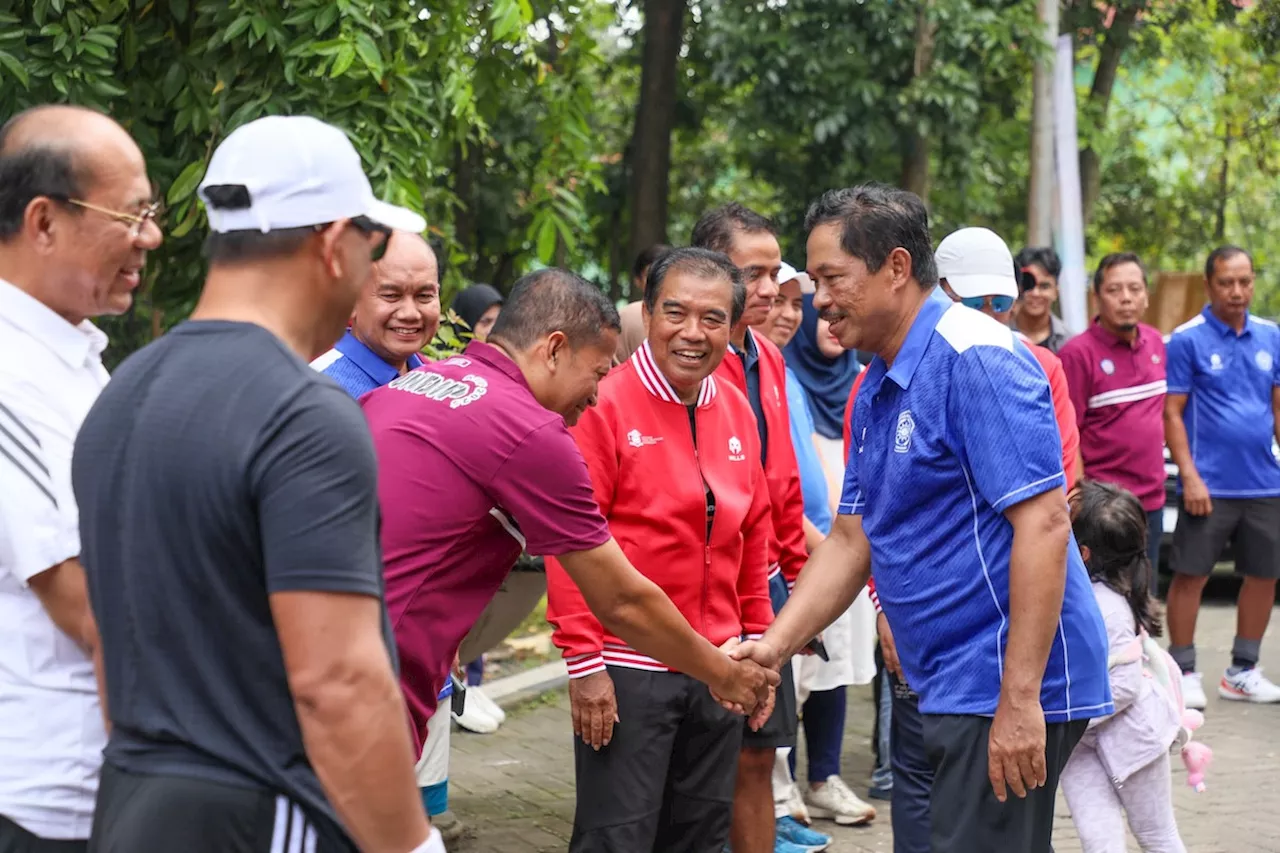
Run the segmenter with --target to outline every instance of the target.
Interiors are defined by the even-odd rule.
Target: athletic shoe
[[[876,809],[862,800],[836,775],[831,775],[821,789],[809,791],[805,797],[805,801],[811,815],[815,818],[834,820],[838,825],[859,825],[867,823],[876,817]]]
[[[808,853],[814,848],[805,847],[785,841],[780,836],[775,839],[774,853]]]
[[[811,853],[818,853],[827,849],[833,841],[831,837],[817,832],[805,826],[791,817],[785,816],[776,821],[776,839],[775,843],[784,842],[797,846]]]
[[[495,732],[499,726],[499,722],[484,711],[480,704],[472,700],[471,690],[468,690],[465,698],[463,714],[452,713],[452,720],[465,730],[478,734],[486,734]]]
[[[501,707],[483,692],[479,686],[468,687],[466,696],[468,705],[475,701],[480,712],[496,721],[499,726],[506,721],[505,713]]]
[[[1224,699],[1257,703],[1280,703],[1280,687],[1270,681],[1262,675],[1261,667],[1254,667],[1233,673],[1229,668],[1220,681],[1218,689],[1219,696]]]
[[[1197,672],[1182,673],[1182,693],[1184,706],[1189,709],[1204,710],[1207,704],[1207,700],[1202,683],[1202,675]]]
[[[790,791],[785,805],[791,818],[800,824],[806,826],[811,824],[811,817],[805,804],[798,785],[793,783],[789,786]]]

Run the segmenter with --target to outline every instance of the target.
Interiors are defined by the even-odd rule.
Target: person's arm
[[[409,719],[383,632],[382,571],[378,545],[377,467],[368,430],[358,407],[336,387],[313,385],[288,406],[250,464],[249,481],[257,507],[263,552],[265,583],[306,753],[327,796],[359,848],[372,853],[407,853],[427,841],[430,829],[416,782]]]
[[[1207,487],[1196,468],[1183,415],[1192,389],[1194,364],[1191,343],[1188,338],[1175,332],[1166,346],[1166,370],[1167,390],[1163,414],[1165,443],[1178,470],[1183,492],[1183,504],[1189,514],[1197,516],[1209,515],[1212,510],[1212,501]]]
[[[806,549],[810,555],[825,538],[821,532],[806,515],[803,519]]]
[[[708,684],[722,698],[747,710],[772,701],[772,685],[778,682],[778,675],[732,661],[693,629],[662,590],[633,567],[609,532],[593,494],[590,476],[580,451],[561,422],[550,422],[526,436],[489,484],[499,502],[516,518],[531,553],[557,557],[593,614],[605,628],[638,651]]]
[[[1280,443],[1280,383],[1273,387],[1272,398],[1273,426],[1276,443]]]
[[[90,604],[84,570],[77,558],[71,558],[31,577],[28,583],[55,625],[72,639],[93,662],[104,726],[109,733],[110,727],[102,653],[97,627]]]
[[[1062,445],[1063,465],[1067,481],[1066,486],[1069,491],[1080,477],[1081,462],[1079,450],[1080,444],[1079,426],[1065,373],[1060,359],[1044,350],[1050,357],[1044,360],[1054,405],[1055,417],[1059,430]]]
[[[1091,371],[1090,360],[1085,345],[1086,341],[1081,339],[1072,344],[1065,345],[1058,354],[1067,386],[1068,394],[1074,413],[1078,433],[1083,430],[1088,398],[1091,392]]]

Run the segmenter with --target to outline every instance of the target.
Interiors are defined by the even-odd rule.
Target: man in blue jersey
[[[368,283],[356,304],[349,329],[336,346],[313,361],[312,366],[330,377],[356,398],[421,365],[420,351],[435,337],[440,317],[438,266],[434,252],[420,235],[394,231],[386,246],[385,254],[376,262]]]
[[[1060,442],[1048,382],[1034,358],[1008,328],[979,312],[929,299],[937,277],[923,202],[911,193],[873,184],[825,193],[808,211],[808,271],[818,284],[814,302],[843,346],[876,353],[851,413],[852,442],[839,513],[830,535],[811,555],[789,601],[759,644],[745,644],[737,654],[759,660],[786,659],[848,607],[874,570],[879,601],[896,636],[905,680],[918,692],[925,745],[934,774],[930,832],[932,853],[1050,853],[1055,792],[1060,772],[1090,719],[1113,712],[1107,673],[1107,636],[1070,528]]]

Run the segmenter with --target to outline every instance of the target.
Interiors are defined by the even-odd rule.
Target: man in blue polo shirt
[[[930,834],[933,853],[1049,853],[1057,778],[1090,719],[1113,712],[1107,673],[1108,639],[1070,528],[1060,444],[1048,381],[1032,355],[1004,325],[959,304],[944,308],[928,296],[937,279],[924,204],[912,193],[876,185],[827,192],[808,210],[808,273],[818,282],[815,304],[845,348],[876,352],[852,411],[852,443],[839,513],[830,535],[811,555],[788,602],[758,645],[746,643],[739,653],[763,660],[791,655],[849,605],[875,568],[878,597],[895,636],[906,681],[919,693],[926,748],[934,771]]]
[[[1176,329],[1167,343],[1168,388],[1164,417],[1166,441],[1180,473],[1181,500],[1171,562],[1174,576],[1169,589],[1167,610],[1171,654],[1183,670],[1183,691],[1187,706],[1204,708],[1205,698],[1196,664],[1194,634],[1203,588],[1228,539],[1233,540],[1236,569],[1244,578],[1237,600],[1237,628],[1230,665],[1219,682],[1218,693],[1224,699],[1267,703],[1280,702],[1280,688],[1261,675],[1258,663],[1261,640],[1268,626],[1280,571],[1280,468],[1273,442],[1280,439],[1280,331],[1273,322],[1249,314],[1255,286],[1251,256],[1236,246],[1222,246],[1210,253],[1205,269],[1208,303],[1199,315]]]
[[[356,304],[349,330],[336,346],[312,362],[312,367],[330,377],[356,398],[421,365],[420,352],[436,334],[440,316],[438,266],[434,252],[420,235],[393,231],[384,255],[375,265],[368,284]]]

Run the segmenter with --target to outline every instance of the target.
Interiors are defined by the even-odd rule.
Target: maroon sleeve
[[[587,467],[578,448],[563,422],[555,421],[532,431],[517,447],[498,470],[490,486],[504,509],[513,516],[525,540],[525,552],[539,556],[555,556],[599,547],[610,539],[610,533],[596,501]]]
[[[1091,381],[1089,359],[1083,340],[1076,338],[1076,342],[1070,343],[1061,350],[1059,357],[1066,378],[1070,399],[1074,412],[1077,429],[1082,429],[1090,390]]]

